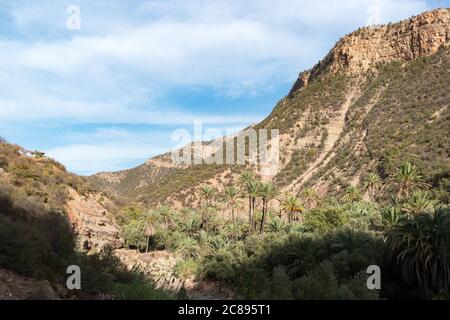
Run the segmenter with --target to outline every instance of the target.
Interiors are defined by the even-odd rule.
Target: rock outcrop
[[[33,300],[58,300],[59,298],[57,294],[47,280],[41,281],[21,276],[12,271],[0,268],[0,300],[22,300],[26,299]]]
[[[106,246],[110,246],[113,248],[119,248],[123,246],[124,241],[120,237],[120,232],[118,226],[108,216],[108,211],[99,202],[94,195],[90,195],[82,196],[73,189],[69,189],[70,199],[65,206],[65,210],[76,234],[77,240],[79,247],[88,252],[97,252]]]
[[[291,95],[326,72],[337,72],[342,71],[354,74],[364,72],[378,64],[394,61],[410,61],[420,57],[433,55],[442,45],[448,45],[450,41],[450,9],[436,9],[394,24],[362,28],[342,38],[325,58],[310,70],[302,72],[291,90]]]

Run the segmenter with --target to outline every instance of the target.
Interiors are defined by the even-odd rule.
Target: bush
[[[189,259],[185,260],[181,260],[177,261],[175,268],[175,273],[180,279],[185,280],[197,274],[199,267],[198,263],[196,260],[192,259]]]
[[[327,207],[323,208],[313,209],[306,212],[304,216],[304,225],[307,230],[319,233],[324,233],[343,226],[347,220],[345,213],[341,207]]]
[[[354,278],[349,279],[342,281],[338,281],[333,264],[329,261],[324,261],[305,276],[302,277],[295,280],[293,284],[293,292],[295,299],[306,300],[317,300],[366,299],[378,299],[378,295],[377,291],[367,289],[366,283],[367,277],[363,272],[356,274]]]
[[[157,288],[155,283],[149,280],[145,275],[140,272],[135,270],[133,274],[132,280],[128,282],[119,282],[114,284],[113,293],[115,298],[119,300],[173,300],[174,296],[162,290]]]

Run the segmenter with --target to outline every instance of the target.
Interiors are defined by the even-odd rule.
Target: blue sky
[[[341,36],[371,22],[397,21],[429,9],[450,6],[450,1],[402,0],[325,0],[305,1],[283,0],[279,1],[259,0],[148,0],[70,0],[12,1],[0,0],[0,136],[30,149],[42,150],[66,165],[69,170],[81,174],[124,169],[141,163],[150,157],[169,150],[177,144],[170,139],[172,131],[179,128],[193,130],[193,120],[202,120],[205,128],[240,129],[260,120],[270,113],[277,101],[286,95],[299,72],[310,67],[324,56]],[[67,29],[67,7],[72,4],[80,8],[81,30]]]

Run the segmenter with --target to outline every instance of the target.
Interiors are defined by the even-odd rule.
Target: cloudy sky
[[[429,9],[450,6],[450,0],[317,0],[313,1],[293,0],[270,1],[266,0],[70,0],[0,0],[0,136],[32,150],[42,150],[66,165],[69,170],[81,174],[123,169],[139,164],[148,158],[173,148],[178,143],[171,140],[171,133],[177,128],[192,130],[194,120],[202,120],[205,128],[239,129],[264,118],[288,91],[300,71],[309,68],[324,56],[340,37],[363,25],[400,20]]]

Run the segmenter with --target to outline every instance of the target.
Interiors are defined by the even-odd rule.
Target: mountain
[[[401,162],[411,161],[425,173],[427,182],[441,188],[448,188],[450,137],[448,129],[450,116],[448,105],[450,100],[450,9],[437,9],[394,24],[362,28],[342,38],[324,59],[311,69],[301,73],[288,95],[281,100],[265,120],[253,127],[257,129],[280,129],[280,170],[276,175],[268,177],[280,190],[294,194],[300,194],[308,187],[321,193],[336,194],[342,193],[348,186],[359,186],[368,172],[377,172],[385,180]],[[101,173],[88,178],[92,184],[125,199],[140,202],[148,206],[168,202],[175,206],[196,206],[199,200],[198,189],[204,184],[216,185],[233,184],[244,168],[258,169],[248,165],[202,165],[179,166],[172,163],[168,153],[151,159],[139,167],[119,172]]]

